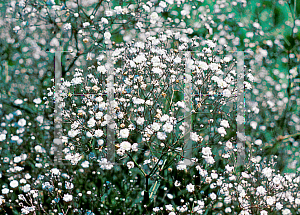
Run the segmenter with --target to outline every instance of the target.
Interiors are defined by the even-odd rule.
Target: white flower
[[[97,72],[104,74],[108,71],[106,69],[105,66],[98,66],[97,68]]]
[[[66,181],[65,184],[65,188],[68,189],[73,189],[74,188],[74,184],[70,182]]]
[[[110,32],[105,32],[104,34],[104,38],[107,40],[108,40],[112,37],[111,36]]]
[[[119,135],[120,133],[120,138],[128,138],[129,134],[129,129],[125,128],[126,129],[121,129]]]
[[[160,58],[158,56],[154,56],[151,60],[151,62],[157,66],[157,64],[160,64]]]
[[[23,102],[23,100],[19,99],[17,99],[13,102],[17,105],[24,103]]]
[[[168,121],[170,117],[166,114],[164,114],[164,115],[160,117],[160,121],[163,122]]]
[[[281,210],[283,208],[283,204],[282,204],[279,202],[276,203],[276,208],[277,210]]]
[[[194,192],[195,188],[195,185],[194,185],[190,183],[186,186],[187,191],[190,192]]]
[[[134,167],[134,162],[133,161],[129,161],[128,163],[127,161],[127,165],[128,169],[130,169]]]
[[[208,156],[212,155],[211,148],[209,147],[206,147],[202,148],[202,153],[203,155]]]
[[[272,176],[273,169],[270,168],[270,167],[266,167],[262,170],[262,174],[266,177],[268,178]]]
[[[146,55],[142,53],[138,55],[133,61],[136,63],[140,64],[146,61],[147,60],[145,56]]]
[[[70,130],[68,133],[68,137],[69,136],[72,138],[79,134],[79,131],[77,130],[72,130],[74,129]]]
[[[84,168],[88,168],[89,166],[89,161],[85,161],[83,162],[82,162],[81,166]]]
[[[166,133],[162,132],[158,132],[157,134],[157,138],[160,140],[165,140],[167,136]]]
[[[172,211],[174,209],[172,205],[170,204],[165,206],[166,208],[166,210]]]
[[[214,71],[215,71],[219,69],[219,64],[215,63],[210,63],[209,68]]]
[[[212,200],[215,200],[217,197],[218,196],[214,193],[210,193],[209,196]]]
[[[104,24],[108,24],[108,20],[106,18],[102,17],[101,19],[101,23]]]
[[[165,123],[167,124],[163,125],[163,130],[168,133],[171,133],[173,130],[173,125],[170,123]]]
[[[159,130],[161,126],[159,123],[154,122],[151,127],[154,131],[159,131]]]
[[[120,148],[126,151],[129,151],[131,148],[131,143],[128,142],[128,141],[124,141],[120,144]]]
[[[98,159],[100,167],[100,168],[104,170],[109,170],[113,168],[113,164],[105,158],[103,158],[99,161]]]
[[[55,168],[54,168],[50,170],[53,176],[54,175],[59,175],[60,173],[59,169]]]
[[[229,128],[230,126],[227,120],[222,120],[220,124],[222,126],[226,128]]]
[[[25,193],[28,193],[30,190],[30,184],[27,184],[22,187],[24,188],[22,188]]]
[[[125,150],[121,148],[120,147],[117,151],[117,154],[121,156],[123,156],[125,154]]]
[[[224,89],[222,93],[224,97],[228,97],[227,98],[231,96],[231,91],[227,89]]]
[[[63,199],[65,202],[68,202],[72,201],[73,197],[72,195],[68,194],[64,194]]]
[[[89,22],[84,22],[83,24],[83,28],[85,28],[91,25],[90,24]]]
[[[71,30],[72,26],[71,27],[71,23],[66,23],[66,25],[65,23],[63,27],[65,31]]]
[[[207,70],[209,68],[206,62],[200,61],[198,64],[200,69],[205,70]]]
[[[185,105],[185,102],[183,101],[179,101],[176,103],[179,107],[183,108],[187,107]]]
[[[228,163],[225,167],[226,170],[230,173],[234,170],[234,166],[230,166]]]
[[[139,125],[143,125],[145,120],[143,117],[138,117],[136,120],[137,124]]]
[[[215,43],[211,40],[207,40],[206,43],[210,48],[212,48],[216,47],[216,43]]]
[[[262,143],[262,140],[260,139],[256,139],[258,140],[255,140],[254,144],[259,145],[263,144]]]
[[[2,190],[2,194],[8,194],[9,193],[9,189],[7,188],[3,188]]]
[[[95,135],[94,133],[95,137],[101,137],[103,135],[103,131],[99,129],[97,130],[95,130]]]
[[[181,58],[177,57],[173,60],[175,64],[177,64],[181,63]]]
[[[153,12],[152,14],[151,12],[150,19],[154,21],[158,19],[159,17],[157,13],[155,12]]]
[[[153,67],[152,70],[152,72],[156,74],[161,75],[163,74],[163,70],[157,67]]]
[[[275,197],[273,196],[267,196],[266,203],[269,205],[273,205],[275,202]]]
[[[283,210],[282,211],[282,215],[288,215],[292,214],[290,210],[289,209],[285,209]]]
[[[95,114],[95,118],[98,120],[100,120],[102,118],[103,114],[103,112],[98,112]]]
[[[24,127],[26,124],[26,120],[23,118],[18,121],[18,125],[21,127]]]
[[[261,212],[260,210],[260,215],[268,215],[268,212],[264,210],[262,210]]]
[[[43,101],[39,98],[37,98],[32,101],[36,104],[39,104]]]
[[[15,188],[17,187],[19,183],[18,182],[17,180],[14,180],[10,182],[10,187]]]
[[[87,122],[87,126],[90,128],[95,126],[96,122],[94,118],[93,117]]]
[[[135,152],[138,151],[138,143],[136,143],[132,144],[132,148],[131,146],[133,152],[134,150]]]
[[[191,132],[190,135],[190,139],[193,141],[197,142],[199,139],[199,135],[195,132]]]
[[[214,164],[215,162],[214,158],[211,156],[203,156],[204,159],[205,157],[205,161],[209,164]]]
[[[225,129],[223,128],[225,127],[221,127],[217,129],[218,132],[221,136],[225,136],[227,133]]]
[[[256,191],[256,195],[264,195],[268,192],[266,190],[263,186],[258,186],[260,187],[257,187]]]
[[[181,185],[181,184],[177,179],[174,184],[176,188],[177,187]]]

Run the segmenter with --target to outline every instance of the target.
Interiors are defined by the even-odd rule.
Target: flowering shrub
[[[299,23],[296,4],[279,1],[274,7],[274,26],[278,25],[278,10],[291,6],[293,14],[286,19],[283,12],[281,18],[292,30],[292,34],[285,37],[277,33],[268,35],[265,26],[270,20],[266,14],[273,4],[268,1],[256,3],[241,1],[194,2],[169,0],[144,2],[94,1],[12,1],[5,5],[1,3],[1,38],[3,62],[1,77],[4,86],[1,90],[1,121],[0,138],[1,148],[0,175],[1,181],[0,212],[8,214],[180,214],[298,214],[300,201],[299,184],[299,174],[297,168],[299,120],[297,73],[297,37]],[[63,118],[63,167],[54,162],[57,150],[52,143],[54,138],[53,108],[59,104]],[[63,46],[62,59],[62,82],[55,84],[61,91],[52,87],[53,75],[53,53]],[[245,91],[246,107],[245,114],[241,114],[236,106],[240,90]],[[236,66],[240,61],[235,54],[239,50],[244,50],[246,68],[239,70]],[[238,146],[239,139],[243,139],[245,156],[241,159],[241,150]],[[246,139],[239,131],[239,125],[244,125]],[[251,16],[257,12],[256,21]]]

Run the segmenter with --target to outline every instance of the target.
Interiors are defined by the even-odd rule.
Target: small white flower
[[[72,201],[73,197],[72,195],[68,194],[64,194],[63,199],[65,202],[68,202]]]
[[[210,193],[209,196],[212,200],[215,200],[217,197],[218,196],[214,193]]]
[[[153,12],[152,14],[151,12],[150,19],[154,21],[158,19],[159,17],[157,13],[155,12]]]
[[[226,128],[229,128],[230,126],[227,120],[222,120],[220,124],[222,126]]]
[[[206,147],[202,148],[202,153],[203,155],[208,156],[212,155],[211,148],[209,147]]]
[[[37,98],[32,101],[36,104],[39,104],[43,101],[39,98]]]
[[[126,151],[129,151],[131,148],[131,143],[127,142],[129,141],[125,141],[120,144],[120,148]]]
[[[227,133],[224,127],[221,127],[217,129],[218,133],[222,136],[225,136]]]
[[[207,70],[209,67],[206,62],[200,61],[198,64],[200,69],[205,70]]]
[[[209,68],[214,71],[215,71],[219,69],[219,64],[215,63],[210,63]]]
[[[190,135],[190,139],[193,141],[197,142],[199,139],[199,135],[195,132],[191,132]]]
[[[77,130],[72,130],[74,129],[70,130],[68,133],[68,137],[69,136],[72,138],[79,134],[79,131]]]
[[[73,189],[74,188],[74,184],[70,182],[66,181],[65,184],[65,188],[68,189]]]
[[[71,23],[66,23],[66,25],[65,23],[63,27],[65,31],[71,30],[72,26],[71,27]]]
[[[102,17],[101,19],[101,23],[104,24],[108,24],[108,20],[106,18]]]
[[[173,206],[170,204],[165,206],[166,208],[166,210],[170,211],[174,210]]]
[[[16,180],[14,180],[10,182],[10,187],[15,188],[19,185],[18,181]]]
[[[266,203],[269,205],[273,205],[275,202],[275,197],[273,196],[267,196]]]
[[[96,122],[94,118],[93,117],[87,122],[87,126],[90,128],[95,126],[96,124]]]
[[[104,74],[108,71],[106,69],[105,66],[98,66],[97,68],[97,72]]]
[[[88,168],[89,166],[89,161],[85,161],[83,162],[82,162],[81,166],[84,168]]]
[[[157,134],[157,138],[160,140],[164,140],[168,137],[167,136],[165,132],[158,132]]]
[[[119,135],[120,133],[120,138],[128,138],[129,134],[129,129],[125,128],[126,129],[121,129]]]
[[[177,179],[174,184],[176,188],[177,187],[181,185],[181,184]]]
[[[94,136],[99,138],[100,137],[104,134],[102,130],[98,129],[99,130],[95,130],[95,132]]]
[[[288,215],[292,214],[290,210],[289,209],[285,209],[283,210],[282,211],[282,215]]]
[[[107,40],[108,40],[112,37],[111,36],[110,32],[105,32],[104,34],[104,38]]]
[[[222,93],[224,97],[228,97],[227,98],[231,96],[231,91],[228,89],[224,89]]]
[[[194,192],[195,188],[195,185],[194,185],[190,183],[186,186],[187,191],[190,192]]]
[[[257,187],[256,191],[256,195],[264,195],[268,192],[266,190],[263,186],[258,186],[260,187]]]
[[[159,131],[159,130],[161,126],[159,123],[154,122],[151,127],[154,131]]]
[[[279,202],[276,203],[276,208],[277,210],[281,210],[283,208],[283,204],[282,204]]]
[[[3,188],[2,190],[2,194],[8,194],[9,193],[9,189],[7,188]]]
[[[134,167],[134,162],[133,161],[129,161],[128,163],[127,161],[127,165],[128,169],[130,169]]]
[[[55,168],[54,168],[50,170],[53,176],[54,175],[59,175],[60,173],[59,169]]]
[[[146,120],[142,117],[138,117],[136,120],[137,124],[139,125],[143,125],[145,121]]]
[[[163,125],[163,130],[168,133],[171,133],[173,130],[173,125],[170,123],[165,123],[167,124]]]
[[[181,63],[181,58],[177,57],[173,60],[175,64],[177,64]]]

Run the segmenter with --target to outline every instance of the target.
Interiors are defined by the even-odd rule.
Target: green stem
[[[144,176],[148,176],[147,175],[144,171],[137,163],[129,153],[127,153],[127,154],[135,164],[140,170],[143,174]]]

